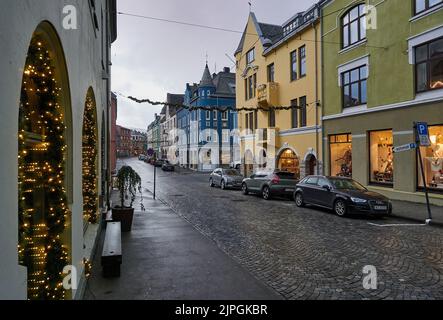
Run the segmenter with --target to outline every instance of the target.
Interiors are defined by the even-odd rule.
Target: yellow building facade
[[[321,35],[318,6],[314,5],[306,11],[295,15],[281,26],[257,22],[254,12],[250,14],[244,33],[235,54],[237,67],[236,72],[236,103],[238,108],[247,108],[238,113],[238,121],[240,134],[241,168],[244,175],[248,176],[257,171],[276,169],[293,172],[300,178],[309,175],[323,173],[321,113]]]

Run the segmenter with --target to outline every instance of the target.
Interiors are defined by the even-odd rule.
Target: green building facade
[[[378,0],[370,1],[333,0],[322,3],[322,31],[323,131],[325,163],[325,174],[352,177],[371,189],[382,193],[394,199],[424,202],[423,183],[415,150],[393,153],[393,147],[414,142],[414,121],[420,121],[429,123],[431,146],[420,148],[424,161],[425,179],[431,191],[431,202],[443,206],[443,0]]]

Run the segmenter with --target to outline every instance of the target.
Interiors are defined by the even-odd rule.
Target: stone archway
[[[317,159],[314,154],[308,154],[305,159],[305,176],[314,175],[318,174],[317,173]]]
[[[72,140],[71,110],[68,79],[66,65],[60,41],[53,27],[46,21],[38,26],[31,39],[24,68],[19,109],[18,153],[18,216],[19,220],[18,241],[18,253],[19,263],[28,269],[27,283],[29,300],[58,300],[67,297],[62,285],[62,272],[64,267],[69,264],[69,232],[66,228],[70,223],[71,216],[69,206],[72,190],[72,162],[71,158]]]
[[[82,184],[83,206],[83,216],[86,226],[90,223],[97,223],[98,219],[98,205],[99,201],[98,196],[98,136],[97,128],[98,126],[97,119],[97,114],[95,96],[91,87],[87,93],[83,117],[82,138]]]
[[[278,157],[277,158],[277,167],[279,170],[286,171],[294,173],[297,179],[301,178],[300,177],[300,162],[299,158],[295,152],[295,151],[290,148],[286,148],[286,149],[281,150]]]

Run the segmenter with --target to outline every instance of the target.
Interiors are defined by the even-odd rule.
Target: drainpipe
[[[315,129],[316,135],[316,144],[317,162],[317,166],[316,172],[317,170],[317,175],[320,175],[319,160],[320,162],[319,155],[319,109],[319,87],[318,83],[319,79],[318,66],[318,44],[317,27],[314,21],[313,24],[315,35],[315,89],[315,99],[316,127],[316,131]],[[322,157],[323,159],[323,154]]]
[[[324,107],[325,107],[323,102],[324,100],[324,51],[323,38],[321,38],[320,43],[321,41],[321,70],[322,92],[322,111],[321,115],[323,118],[324,112]],[[326,151],[325,134],[324,125],[322,122],[322,162],[323,164],[322,169],[322,173],[326,175],[325,160]],[[321,37],[324,37],[323,36],[324,31],[323,18],[323,8],[320,8],[320,21]]]

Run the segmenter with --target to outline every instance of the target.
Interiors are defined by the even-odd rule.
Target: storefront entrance
[[[288,148],[282,151],[278,159],[278,169],[280,170],[294,173],[298,180],[300,177],[300,163],[299,159],[293,150],[292,150]]]

